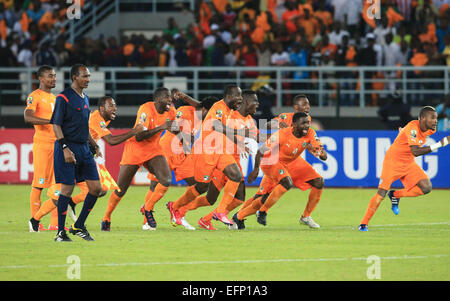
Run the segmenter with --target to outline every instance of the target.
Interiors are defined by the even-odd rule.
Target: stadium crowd
[[[54,66],[70,66],[79,62],[92,66],[308,66],[397,66],[450,65],[450,8],[448,0],[380,0],[380,10],[374,10],[375,18],[371,19],[367,13],[373,1],[357,0],[286,0],[235,1],[231,0],[196,1],[195,22],[181,29],[174,18],[169,18],[166,29],[160,34],[147,39],[144,35],[122,36],[119,41],[115,37],[81,38],[71,45],[62,34],[54,43],[38,43],[49,30],[59,32],[67,7],[66,1],[46,0],[28,0],[23,3],[11,0],[0,0],[0,22],[2,66],[37,66],[46,64]],[[282,77],[294,79],[308,79],[318,76],[313,72],[285,72]],[[369,78],[396,78],[401,76],[399,72],[366,73]],[[432,78],[444,76],[439,72],[422,72],[416,71],[407,76]],[[327,72],[324,77],[357,78],[358,73],[344,72],[337,74]],[[285,88],[303,89],[304,84],[284,82]],[[384,89],[384,83],[366,83],[368,89]],[[255,78],[262,74],[250,71],[245,73],[246,78]],[[349,94],[348,101],[350,105],[356,103],[356,94]],[[343,89],[358,89],[358,83],[351,83]],[[377,104],[377,96],[373,94],[368,104]],[[396,85],[390,82],[389,89],[394,90]],[[328,88],[335,89],[336,84],[329,84]],[[427,83],[427,85],[440,85],[437,83]]]

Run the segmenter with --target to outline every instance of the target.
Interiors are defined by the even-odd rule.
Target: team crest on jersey
[[[202,178],[205,180],[209,180],[209,176],[206,175]]]
[[[285,114],[284,114],[279,117],[283,120],[287,119],[287,115]]]
[[[303,142],[302,147],[305,148],[306,148],[307,144],[307,142]]]
[[[57,198],[58,196],[59,198],[60,192],[59,190],[55,190],[54,194]]]
[[[30,106],[33,102],[33,98],[31,95],[29,98],[28,96],[27,102]]]
[[[176,114],[176,118],[181,118],[183,114],[181,111],[178,111]]]
[[[293,156],[294,155],[298,152],[298,148],[295,148],[293,152]]]
[[[223,112],[222,114],[222,110],[217,110],[216,113],[216,117],[218,118],[222,118]]]
[[[413,129],[412,131],[411,129],[411,133],[410,131],[411,137],[412,139],[416,139],[417,135],[417,131]]]
[[[103,121],[100,122],[100,126],[102,129],[106,129],[106,123]]]
[[[39,178],[39,182],[40,184],[44,184],[45,183],[45,179],[43,178]]]
[[[140,120],[142,123],[146,123],[145,122],[147,118],[147,117],[146,113],[142,113],[140,116]]]
[[[282,169],[280,169],[279,172],[280,175],[282,175],[286,172]]]

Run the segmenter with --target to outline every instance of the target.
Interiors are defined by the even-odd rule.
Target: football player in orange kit
[[[175,120],[176,113],[172,103],[172,98],[168,89],[163,87],[155,89],[154,96],[154,101],[147,102],[140,106],[137,115],[135,125],[141,123],[144,127],[144,131],[133,137],[126,142],[120,165],[120,169],[117,183],[121,191],[116,190],[112,193],[109,199],[107,209],[102,221],[102,230],[109,232],[112,212],[125,194],[139,168],[143,166],[156,177],[159,182],[148,203],[146,204],[144,213],[150,227],[155,231],[157,224],[153,216],[153,208],[150,206],[163,197],[171,183],[171,171],[163,151],[159,143],[161,135],[161,131],[166,130],[176,134],[180,131]]]
[[[40,198],[43,189],[51,186],[54,177],[53,168],[53,154],[54,142],[56,139],[52,126],[49,122],[51,118],[55,104],[56,96],[51,93],[51,89],[55,88],[56,84],[56,74],[53,67],[45,65],[39,68],[37,72],[37,76],[39,80],[39,88],[31,93],[27,99],[27,105],[24,112],[24,119],[26,123],[34,124],[35,132],[33,139],[33,176],[32,187],[30,195],[30,200],[31,218],[37,213],[41,206],[41,202]],[[46,230],[41,223],[38,230]],[[30,224],[30,231],[35,232]],[[57,219],[57,214],[53,217]]]
[[[259,104],[256,92],[252,90],[245,90],[242,92],[243,102],[238,110],[233,110],[228,126],[237,130],[241,130],[245,128],[249,129],[250,138],[257,140],[259,131],[252,116],[256,111]],[[220,170],[216,169],[213,173],[212,180],[209,185],[206,197],[202,196],[202,198],[205,198],[209,205],[215,204],[221,190],[226,184],[228,180],[227,178]],[[245,183],[242,179],[233,201],[226,207],[226,214],[227,214],[245,201]],[[240,136],[236,136],[236,140],[234,146],[233,155],[242,173],[242,169],[240,165],[240,154],[246,153],[244,141],[244,137]],[[200,228],[211,230],[216,230],[211,223],[215,210],[214,210],[202,218],[198,221]],[[197,209],[196,205],[189,203],[178,210],[175,215],[178,215],[183,218],[187,211]]]
[[[309,194],[308,201],[303,212],[299,218],[299,222],[312,228],[321,228],[312,218],[311,215],[320,200],[324,185],[324,178],[306,161],[301,157],[299,157],[288,165],[288,169],[293,181],[295,187],[299,188],[303,191],[311,189]],[[287,113],[283,113],[272,120],[269,124],[270,129],[292,127],[292,121],[293,115],[297,112],[303,112],[308,114],[308,118],[311,123],[310,106],[307,96],[303,94],[300,94],[295,96],[293,100],[295,112]],[[246,201],[243,207],[250,205],[253,201],[255,199],[262,197],[262,201],[269,196],[267,192],[264,196],[261,189],[259,189],[255,196]],[[318,157],[325,162],[327,158],[326,152],[321,151],[321,156]],[[312,154],[316,156],[316,152],[309,144],[307,148]],[[267,187],[267,184],[262,182],[260,187]],[[323,149],[323,145],[320,143],[320,148]],[[321,141],[316,137],[316,141]]]
[[[415,157],[427,154],[441,147],[448,145],[449,136],[445,137],[440,141],[430,146],[423,147],[426,141],[427,137],[435,133],[437,125],[437,114],[434,108],[430,106],[425,106],[420,111],[418,120],[414,120],[408,123],[399,133],[393,143],[387,151],[385,155],[377,193],[372,198],[369,203],[368,207],[359,227],[359,231],[368,231],[368,223],[375,213],[381,202],[388,193],[392,206],[392,210],[397,216],[399,213],[398,204],[401,197],[414,197],[430,193],[432,188],[430,180],[426,174],[417,164],[414,159]],[[404,189],[388,192],[392,183],[399,179],[403,183]]]
[[[259,166],[263,170],[264,176],[259,189],[262,195],[268,194],[267,198],[255,198],[251,203],[244,206],[233,216],[233,220],[237,229],[245,229],[244,219],[245,217],[256,213],[258,222],[266,226],[266,220],[267,212],[281,197],[288,190],[293,187],[294,183],[288,167],[290,163],[297,159],[310,143],[317,155],[325,158],[326,154],[318,140],[314,130],[310,128],[309,115],[303,112],[297,112],[293,115],[291,127],[281,129],[270,137],[263,146],[259,149],[255,159],[255,167],[248,177],[248,182],[251,183],[255,180],[259,172]]]

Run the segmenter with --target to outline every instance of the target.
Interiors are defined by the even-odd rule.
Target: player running
[[[111,217],[112,213],[125,194],[139,168],[143,166],[156,177],[159,182],[151,196],[149,204],[155,203],[164,196],[171,182],[171,171],[163,151],[159,143],[162,131],[166,130],[176,134],[180,131],[175,121],[176,110],[171,106],[172,102],[172,98],[167,88],[161,87],[155,90],[154,95],[154,101],[147,102],[140,106],[137,115],[135,126],[140,123],[144,126],[144,131],[131,138],[126,142],[120,165],[120,169],[117,183],[121,191],[116,190],[112,193],[109,199],[107,209],[102,221],[102,229],[106,229],[105,223],[110,230]],[[156,228],[156,221],[153,216],[153,209],[147,205],[144,212],[148,222],[151,227]]]
[[[448,145],[449,136],[445,137],[440,141],[430,146],[423,146],[427,138],[436,132],[437,122],[437,114],[435,109],[430,106],[425,106],[420,111],[418,120],[414,120],[408,123],[399,133],[393,143],[387,151],[385,155],[377,193],[372,198],[369,203],[367,210],[359,226],[359,231],[368,231],[368,224],[394,181],[400,179],[405,189],[393,191],[389,191],[388,196],[391,200],[392,210],[394,214],[399,215],[399,210],[398,205],[401,197],[414,197],[430,193],[432,189],[432,185],[427,175],[417,164],[413,158],[424,155],[436,150],[441,147]]]
[[[312,213],[320,201],[324,185],[324,179],[308,162],[301,157],[299,157],[295,160],[288,164],[287,168],[292,178],[294,186],[304,191],[311,189],[305,209],[299,219],[299,222],[312,228],[320,228],[320,225],[315,222],[311,216]],[[270,128],[281,128],[292,127],[292,118],[295,112],[301,112],[307,113],[309,121],[311,122],[310,111],[310,104],[306,95],[301,94],[294,97],[294,112],[290,113],[281,113],[278,117],[273,119],[270,123]],[[324,161],[327,159],[327,155],[320,140],[316,136],[316,140],[320,142],[320,148],[318,151],[313,149],[311,145],[307,145],[307,149],[315,156]],[[244,203],[243,208],[244,208],[253,203],[254,199],[262,198],[263,202],[268,197],[268,193],[264,194],[262,189],[259,189],[255,195]],[[261,182],[260,187],[267,187],[266,183]],[[257,220],[262,221],[262,219]]]
[[[256,92],[252,90],[245,90],[242,92],[243,102],[239,109],[233,111],[230,119],[227,125],[234,130],[243,130],[247,129],[250,137],[257,141],[259,132],[255,122],[252,116],[256,111],[259,105],[259,104]],[[209,205],[213,205],[216,201],[222,189],[226,184],[228,180],[227,177],[219,170],[217,169],[213,171],[212,180],[209,184],[208,191],[206,195],[206,200]],[[243,178],[242,178],[238,189],[231,203],[226,208],[226,214],[242,204],[245,199],[245,183]],[[244,137],[235,135],[233,155],[235,160],[238,165],[242,174],[242,168],[240,164],[240,155],[247,152],[244,142]],[[201,228],[209,230],[216,230],[211,221],[216,211],[215,209],[205,216],[199,219],[198,224]],[[180,223],[179,219],[184,217],[187,211],[196,209],[197,207],[187,204],[174,213],[176,217],[179,217],[177,223]]]
[[[242,207],[233,217],[237,229],[245,229],[244,218],[248,216],[256,213],[257,217],[259,223],[266,225],[266,220],[267,212],[281,197],[286,192],[293,187],[294,183],[288,167],[290,163],[297,159],[310,143],[316,152],[316,156],[323,156],[324,151],[319,140],[318,141],[315,131],[310,126],[309,115],[303,112],[296,112],[292,118],[292,127],[281,129],[270,137],[263,146],[259,149],[255,159],[255,167],[248,177],[248,182],[251,183],[255,180],[259,172],[259,166],[263,170],[264,175],[259,189],[261,196],[268,194],[266,198],[259,197]]]

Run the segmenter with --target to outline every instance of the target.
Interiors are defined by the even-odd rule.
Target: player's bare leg
[[[232,225],[233,223],[227,216],[227,208],[233,201],[242,179],[242,174],[237,163],[234,163],[227,166],[223,171],[224,175],[228,177],[228,180],[224,187],[224,193],[221,202],[220,202],[215,214],[213,216],[214,220],[218,220],[228,225]]]
[[[324,185],[324,179],[322,177],[307,181],[312,187],[309,196],[307,204],[305,209],[299,220],[300,223],[308,226],[311,228],[320,228],[320,225],[315,222],[311,217],[312,212],[313,212],[320,200]]]
[[[265,226],[267,224],[266,219],[267,215],[267,211],[280,199],[283,194],[293,187],[293,182],[291,177],[287,176],[280,180],[279,184],[274,187],[274,188],[259,210],[256,213],[257,218],[257,222]]]

